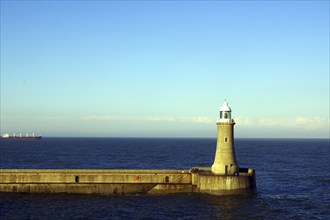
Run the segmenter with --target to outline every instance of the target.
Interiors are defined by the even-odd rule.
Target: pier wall
[[[70,193],[93,194],[159,194],[182,193],[205,193],[219,195],[250,193],[254,191],[255,187],[255,175],[253,170],[249,169],[251,173],[243,172],[235,176],[217,175],[213,175],[209,168],[194,168],[190,170],[76,170],[36,169],[32,170],[18,169],[4,169],[0,170],[0,192],[48,193]]]

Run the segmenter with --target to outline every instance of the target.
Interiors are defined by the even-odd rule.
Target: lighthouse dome
[[[221,112],[231,112],[231,109],[228,105],[227,101],[225,100],[220,109]]]

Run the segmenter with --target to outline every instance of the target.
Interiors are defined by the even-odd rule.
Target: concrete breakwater
[[[253,169],[243,169],[236,175],[215,175],[211,172],[211,168],[193,168],[190,170],[71,170],[41,169],[35,170],[21,169],[4,169],[0,170],[0,192],[44,193],[68,193],[91,194],[103,194],[107,195],[116,194],[158,194],[181,193],[205,193],[217,195],[249,194],[255,192],[255,174]]]
[[[255,170],[248,168],[240,168],[236,160],[234,145],[234,127],[235,123],[231,116],[231,110],[226,100],[220,109],[220,117],[216,122],[218,130],[216,151],[213,166],[206,168],[193,168],[189,170],[48,170],[44,169],[36,170],[24,170],[6,169],[0,170],[0,192],[54,193],[78,193],[119,194],[155,194],[178,193],[206,193],[214,195],[228,195],[253,193],[256,189]]]

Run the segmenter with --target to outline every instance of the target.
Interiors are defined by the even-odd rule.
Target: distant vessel
[[[19,135],[19,136],[14,135],[16,134],[11,135],[7,133],[6,133],[1,136],[2,141],[3,140],[37,140],[42,138],[42,136],[38,135],[40,136],[35,136],[34,132],[30,137],[28,133],[27,132],[25,136],[22,136],[21,132]]]

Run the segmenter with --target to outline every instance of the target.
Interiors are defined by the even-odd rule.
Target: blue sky
[[[162,137],[216,137],[216,121],[222,101],[226,98],[233,111],[232,115],[236,122],[235,137],[286,137],[329,138],[329,1],[179,1],[68,1],[1,1],[1,132],[33,132],[47,136]]]

